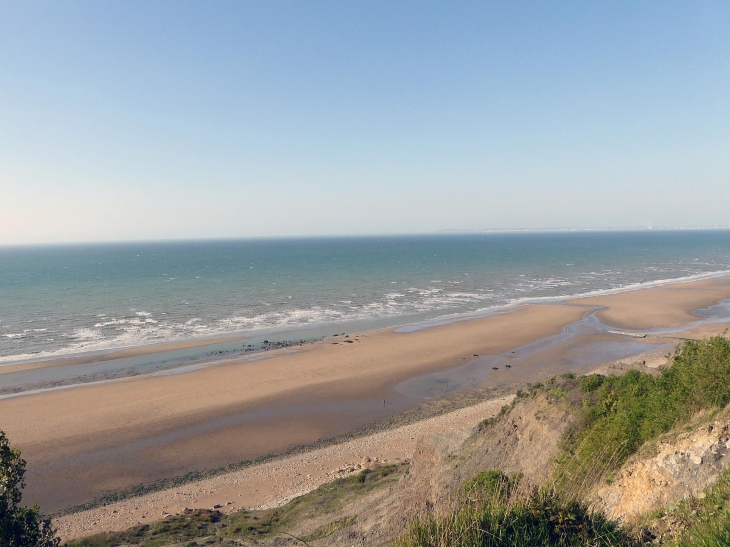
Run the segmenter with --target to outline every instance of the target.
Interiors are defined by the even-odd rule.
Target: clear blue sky
[[[0,243],[142,239],[428,232],[449,229],[730,225],[730,5],[727,1],[423,2],[234,2],[88,1],[38,2],[0,1]]]

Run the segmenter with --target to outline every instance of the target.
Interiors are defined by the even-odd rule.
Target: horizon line
[[[528,228],[522,229],[500,228],[468,229],[456,229],[450,228],[429,232],[421,232],[342,234],[299,235],[243,236],[228,236],[192,238],[163,238],[62,241],[10,243],[0,243],[0,248],[17,247],[32,247],[78,245],[121,244],[146,243],[169,243],[260,240],[321,239],[372,238],[379,237],[409,237],[447,235],[509,234],[599,232],[619,232],[720,231],[730,230],[730,226],[685,226],[641,227],[574,228]]]

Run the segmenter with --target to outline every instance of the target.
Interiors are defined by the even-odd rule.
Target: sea
[[[160,343],[212,338],[238,338],[255,342],[315,338],[341,333],[452,320],[489,313],[514,304],[565,299],[574,296],[615,292],[675,281],[730,274],[730,230],[649,231],[446,234],[433,235],[114,243],[0,247],[0,366],[19,362],[51,359]]]

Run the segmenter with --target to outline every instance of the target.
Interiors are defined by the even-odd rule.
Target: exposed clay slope
[[[456,436],[424,438],[414,454],[410,471],[404,479],[404,486],[410,494],[408,504],[426,509],[433,507],[442,508],[462,484],[484,470],[500,469],[508,474],[522,473],[527,482],[534,484],[544,481],[548,476],[552,460],[557,454],[558,444],[573,423],[574,417],[561,403],[550,403],[544,394],[534,398],[520,399],[510,413],[503,416],[494,424],[462,438]]]
[[[593,496],[596,506],[606,512],[608,517],[626,521],[648,512],[696,495],[712,486],[730,463],[730,409],[726,408],[708,422],[707,415],[698,417],[690,430],[668,435],[643,449],[623,466],[610,485],[603,485],[596,489]]]
[[[521,399],[517,401],[512,411],[498,419],[496,423],[482,428],[476,427],[471,431],[460,431],[447,435],[433,435],[422,438],[418,443],[409,470],[398,484],[365,499],[334,517],[340,519],[351,515],[357,519],[355,524],[328,537],[319,545],[383,544],[404,531],[413,517],[431,511],[441,511],[449,508],[461,491],[465,482],[485,470],[500,469],[508,473],[523,473],[525,481],[534,484],[540,483],[548,477],[552,460],[557,454],[559,442],[574,422],[574,416],[560,403],[551,403],[545,395],[539,395],[534,398]]]

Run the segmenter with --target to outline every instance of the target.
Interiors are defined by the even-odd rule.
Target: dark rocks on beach
[[[209,352],[208,355],[218,355],[233,354],[241,352],[248,353],[260,351],[267,351],[285,348],[295,346],[302,346],[306,344],[310,344],[324,339],[324,337],[319,337],[321,338],[311,339],[287,340],[279,342],[271,342],[267,340],[264,341],[259,345],[248,344],[241,347],[241,349],[214,351],[216,352]]]
[[[495,366],[491,368],[494,370],[498,370],[500,368]]]
[[[512,366],[508,364],[504,366],[507,368],[511,368]]]

